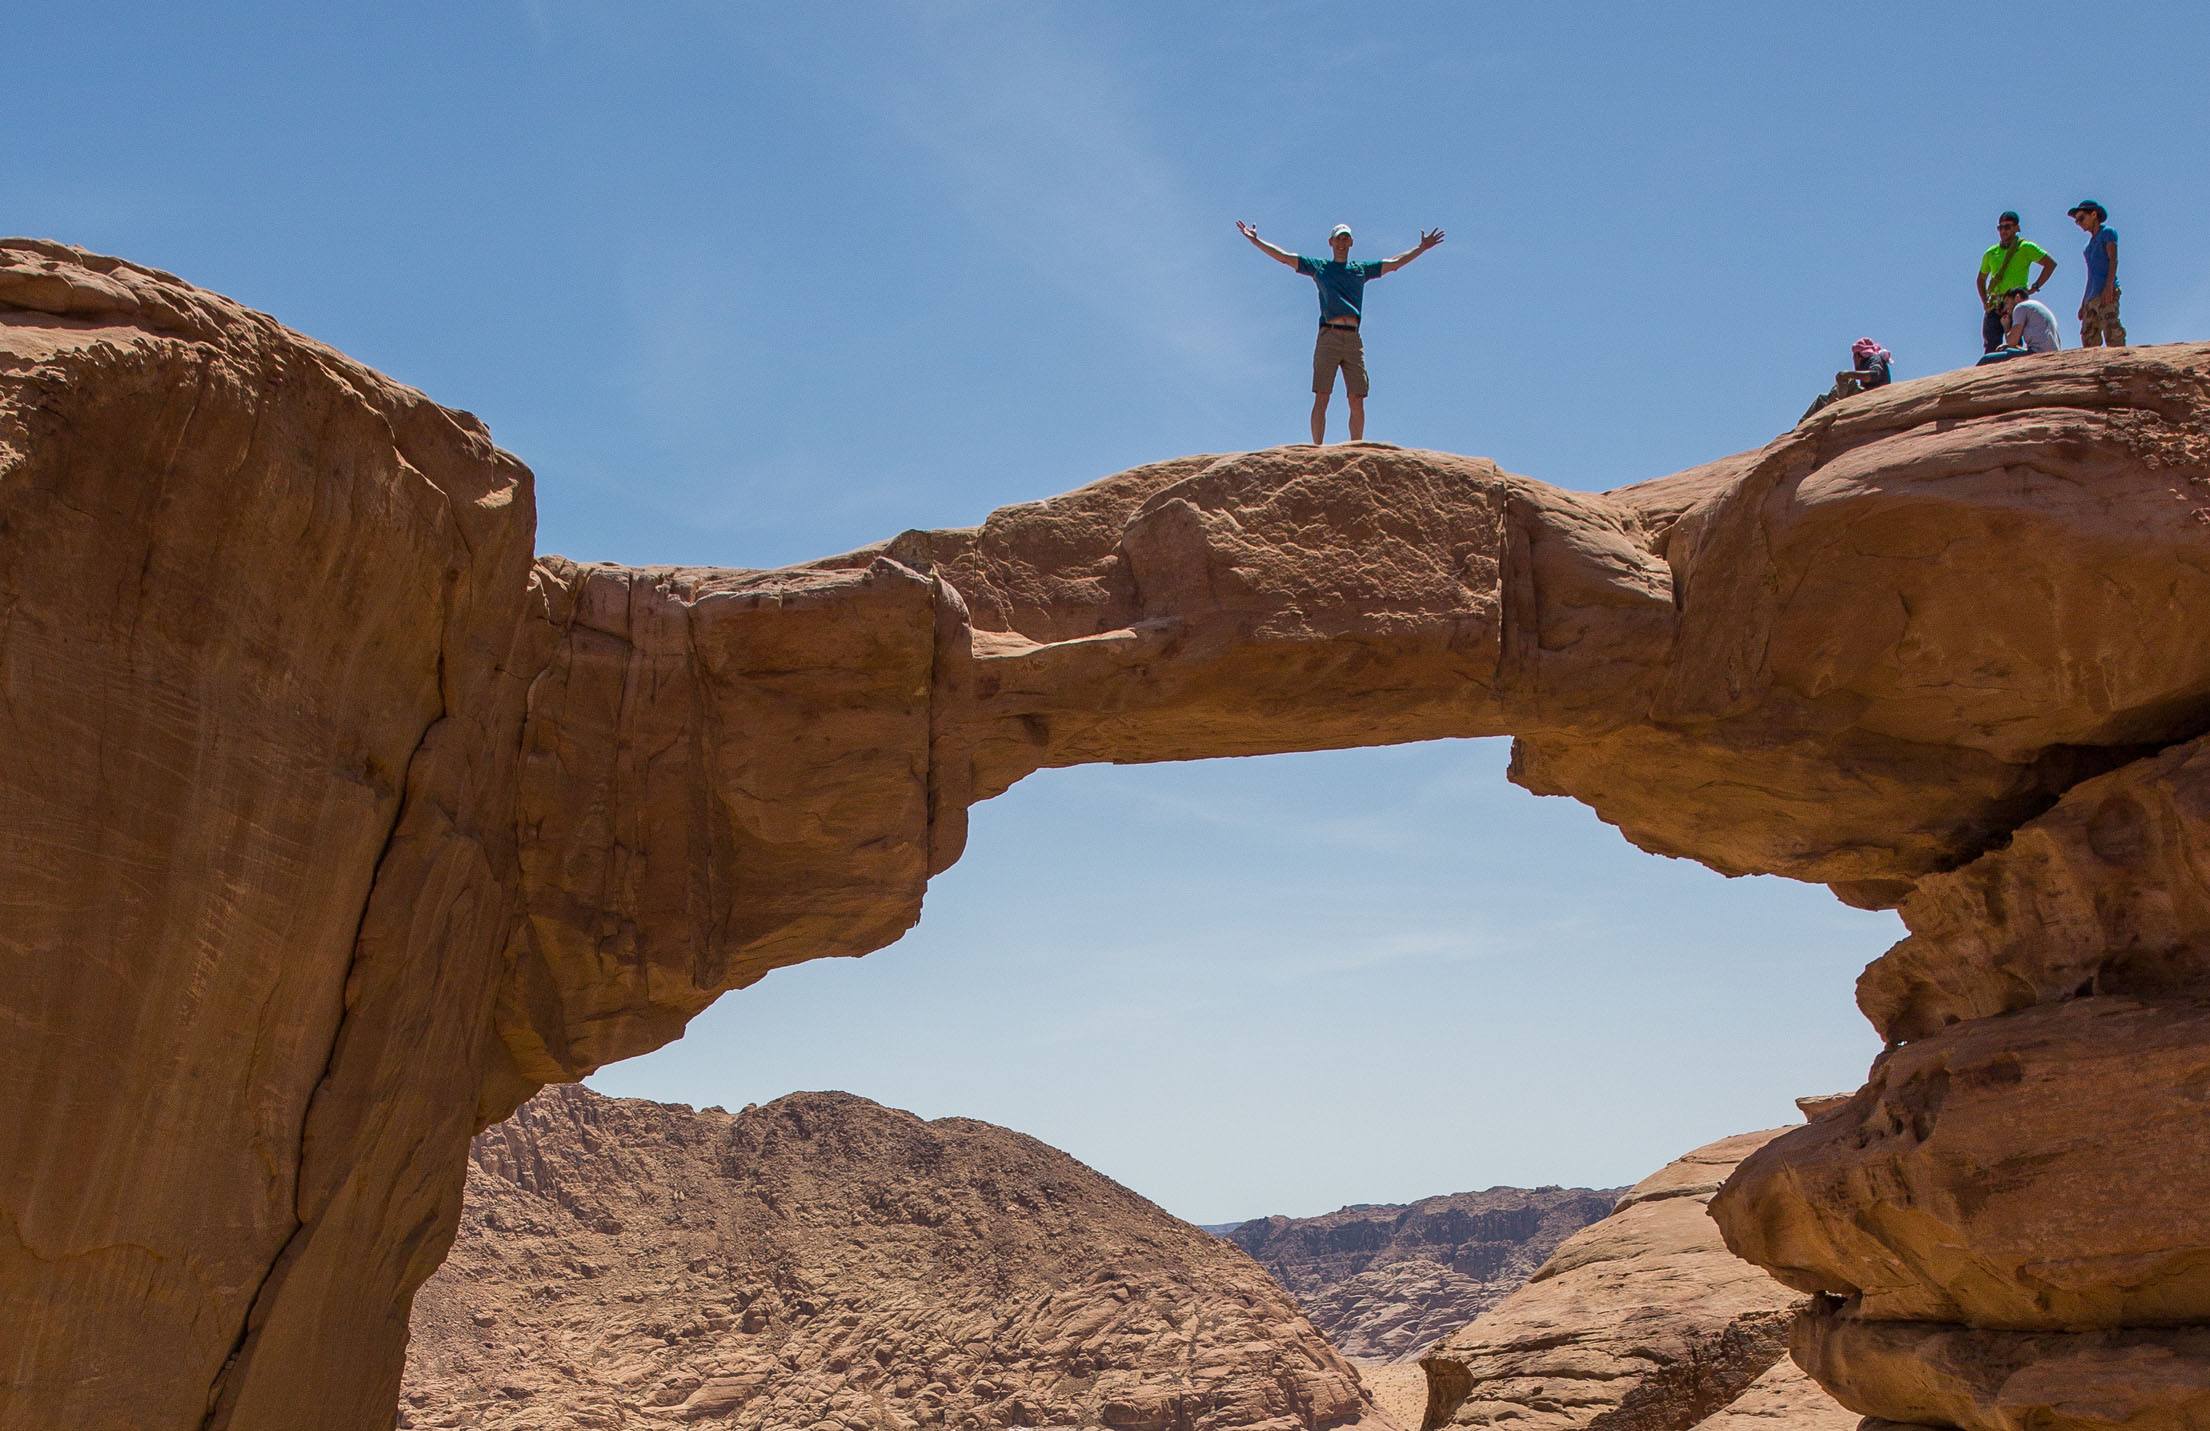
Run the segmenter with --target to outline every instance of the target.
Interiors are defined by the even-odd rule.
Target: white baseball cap
[[[1330,241],[1337,237],[1352,237],[1352,231],[1349,225],[1338,223],[1330,232],[1329,237]]]

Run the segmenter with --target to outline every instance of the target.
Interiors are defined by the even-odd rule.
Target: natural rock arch
[[[2187,1100],[2209,1058],[2199,738],[2210,726],[2210,653],[2187,619],[2210,608],[2210,348],[2077,354],[1905,384],[1840,405],[1757,452],[1607,494],[1565,492],[1470,459],[1370,445],[1178,459],[945,531],[777,572],[624,569],[531,558],[530,476],[475,424],[235,305],[162,274],[44,243],[0,242],[0,759],[0,1010],[15,1048],[0,1078],[0,1325],[14,1328],[0,1418],[32,1424],[243,1427],[388,1425],[410,1297],[451,1237],[468,1135],[536,1088],[664,1043],[713,998],[788,962],[882,947],[914,922],[927,878],[959,855],[966,808],[1037,768],[1513,733],[1516,781],[1584,800],[1645,849],[1828,883],[1853,903],[1900,906],[1914,934],[1867,973],[1861,1002],[1897,1047],[1850,1103],[1757,1153],[1713,1204],[1733,1246],[1795,1286],[1845,1297],[1804,1326],[1798,1354],[1850,1404],[1896,1419],[1969,1421],[1993,1391],[1955,1370],[1955,1338],[1988,1338],[2014,1368],[2080,1367],[2166,1411],[2207,1379],[2186,1324],[2210,1323],[2209,1131]],[[2089,1128],[2065,1123],[2067,1073],[2114,1088]],[[2126,1380],[2144,1357],[2191,1374]]]

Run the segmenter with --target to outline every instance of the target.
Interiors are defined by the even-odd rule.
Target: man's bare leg
[[[1325,421],[1326,411],[1329,400],[1329,394],[1315,394],[1310,419],[1310,428],[1313,445],[1322,445],[1324,441]]]
[[[1351,442],[1363,440],[1365,421],[1365,413],[1364,398],[1358,394],[1346,393],[1349,409],[1349,434]]]

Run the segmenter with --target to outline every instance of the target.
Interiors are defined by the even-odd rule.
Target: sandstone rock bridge
[[[534,557],[531,476],[478,425],[258,315],[164,274],[37,241],[0,244],[0,1423],[8,1427],[388,1427],[412,1296],[455,1228],[468,1137],[536,1089],[669,1041],[710,1001],[784,964],[881,948],[916,921],[926,881],[961,853],[966,808],[1037,769],[1510,733],[1518,783],[1584,801],[1644,849],[1820,882],[1855,904],[1899,907],[1912,934],[1866,971],[1859,1002],[1891,1045],[1853,1099],[1753,1156],[1713,1204],[1732,1246],[1794,1287],[1827,1294],[1797,1331],[1796,1354],[1843,1402],[1878,1417],[1968,1427],[2203,1424],[2210,1365],[2210,639],[2210,347],[2070,354],[1902,384],[1840,405],[1758,451],[1600,495],[1563,491],[1466,457],[1365,445],[1176,459],[945,530],[779,571],[629,569]]]

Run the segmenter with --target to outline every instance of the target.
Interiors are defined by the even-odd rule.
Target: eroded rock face
[[[2037,1431],[2043,1427],[2187,1428],[2210,1424],[2210,1327],[2183,1326],[2059,1333],[2008,1331],[1932,1323],[1865,1320],[1823,1303],[1798,1324],[1794,1349],[1840,1397],[1888,1422],[1969,1428],[1973,1431]]]
[[[532,539],[530,477],[474,423],[224,300],[127,264],[11,240],[0,247],[0,1028],[0,1425],[138,1428],[297,1425],[303,1404],[331,1427],[386,1423],[409,1293],[441,1258],[460,1194],[458,1152],[471,1130],[516,880],[512,743],[523,691],[505,664],[520,628]]]
[[[2210,1368],[2193,1327],[2210,1320],[2210,1224],[2200,1192],[2210,1168],[2210,989],[2203,985],[2202,871],[2210,867],[2198,813],[2200,742],[2188,741],[2077,786],[2007,843],[1957,870],[1924,878],[1903,906],[1913,934],[1865,971],[1859,1002],[1895,1043],[1860,1092],[1749,1160],[1713,1206],[1731,1245],[1795,1287],[1834,1299],[1797,1336],[1796,1357],[1844,1403],[1889,1420],[1975,1427],[2189,1426],[2202,1423]]]
[[[1224,1234],[1273,1274],[1336,1347],[1353,1357],[1389,1360],[1417,1356],[1445,1334],[1458,1330],[1523,1284],[1567,1236],[1610,1213],[1622,1190],[1494,1188],[1429,1198],[1407,1205],[1362,1205],[1311,1218],[1270,1217],[1247,1222]]]
[[[527,640],[534,667],[522,740],[518,811],[526,915],[496,1019],[520,1094],[668,1042],[720,993],[807,958],[861,954],[891,943],[917,920],[930,863],[937,669],[968,659],[957,599],[944,585],[888,560],[836,572],[754,573],[638,571],[545,559],[533,573]],[[486,1112],[502,1117],[513,1097],[493,1095]]]
[[[1389,1360],[1416,1355],[1515,1292],[1566,1238],[1607,1214],[1620,1198],[1619,1188],[1491,1188],[1483,1193],[1452,1193],[1402,1206],[1358,1206],[1316,1217],[1259,1217],[1227,1232],[1227,1238],[1272,1273],[1330,1340],[1347,1354]]]
[[[1571,1431],[1595,1426],[1611,1431],[1683,1431],[1731,1404],[1783,1357],[1790,1324],[1803,1298],[1728,1252],[1705,1207],[1721,1182],[1743,1157],[1776,1135],[1769,1131],[1732,1137],[1686,1154],[1629,1190],[1611,1215],[1571,1236],[1526,1285],[1421,1358],[1429,1380],[1428,1427],[1511,1427],[1519,1431]]]
[[[1167,1431],[1386,1431],[1352,1369],[1251,1260],[1061,1153],[1004,1128],[961,1118],[927,1121],[841,1093],[796,1094],[738,1115],[601,1096],[570,1086],[548,1090],[474,1142],[463,1225],[451,1257],[418,1298],[400,1426],[484,1428],[696,1426],[774,1431],[795,1426],[1110,1426]]]
[[[1860,1007],[1890,1041],[1927,1037],[1952,1024],[2086,994],[2117,994],[2184,999],[2210,990],[2210,748],[2200,739],[2186,741],[2075,787],[2052,809],[2021,827],[2006,844],[1958,869],[1923,877],[1899,908],[1912,935],[1868,967],[1858,985]]]
[[[529,476],[473,422],[172,276],[50,245],[0,240],[0,786],[0,1015],[15,1034],[0,1127],[0,1324],[35,1328],[1,1349],[0,1418],[36,1425],[235,1428],[378,1425],[397,1380],[406,1303],[454,1228],[467,1135],[549,1083],[663,1043],[712,998],[784,963],[880,947],[915,918],[926,878],[958,855],[967,807],[1037,768],[1514,733],[1514,779],[1587,802],[1643,848],[1829,884],[1852,902],[1903,906],[1915,940],[1867,977],[1865,1007],[1901,1046],[1848,1108],[1763,1150],[1717,1207],[1732,1237],[1822,1291],[1880,1298],[1847,1314],[1953,1313],[1965,1329],[2039,1332],[2059,1305],[2101,1339],[2198,1313],[2186,1262],[2210,1252],[2165,1193],[2203,1171],[2182,1138],[2159,1166],[2114,1159],[2138,1198],[2109,1229],[2072,1165],[2119,1135],[2055,1139],[2043,1060],[2178,1076],[2200,1020],[2201,857],[2188,743],[2210,732],[2210,348],[2078,352],[1904,383],[1836,405],[1762,450],[1607,495],[1564,492],[1468,458],[1363,445],[1180,459],[990,518],[782,572],[630,571],[531,558]],[[2030,1245],[1965,1208],[1945,1150],[1973,1144],[2048,1213]],[[2119,1097],[2133,1128],[2182,1118],[2196,1095],[2184,1081]],[[2020,1083],[1928,1095],[1941,1068],[2000,1070],[2011,1051]],[[2058,1154],[2047,1175],[2006,1149],[2009,1128]],[[1820,1365],[1810,1369],[1867,1407],[1878,1391]],[[1821,1131],[1834,1118],[1866,1131],[1854,1150]]]
[[[2028,1329],[2210,1322],[2210,1205],[2199,1177],[2210,1168],[2210,1005],[2164,1005],[2108,996],[2050,1004],[1999,1019],[1974,1020],[1883,1057],[1857,1097],[1743,1166],[1715,1209],[1735,1249],[1800,1289],[1854,1297],[1864,1317]]]

